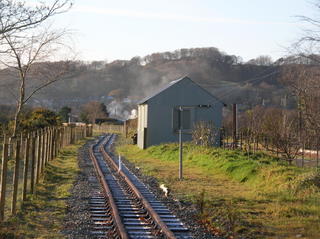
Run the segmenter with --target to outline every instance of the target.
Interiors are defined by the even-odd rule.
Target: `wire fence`
[[[100,124],[102,125],[96,124],[93,125],[93,130],[94,134],[99,134],[107,132],[112,133],[125,133],[125,128],[126,128],[123,124],[119,125],[115,125],[109,124],[111,125],[105,124]]]
[[[301,167],[320,167],[320,146],[317,138],[315,137],[314,139],[311,137],[299,140],[295,140],[289,139],[287,141],[276,139],[262,135],[255,135],[248,133],[243,132],[239,132],[236,136],[230,132],[222,131],[221,134],[222,135],[221,146],[226,149],[235,149],[242,150],[248,153],[248,155],[253,153],[254,154],[262,151],[274,156],[281,158],[287,161],[291,164]]]
[[[28,194],[32,195],[36,193],[36,186],[44,176],[46,167],[49,161],[54,159],[62,148],[74,143],[83,138],[92,136],[92,131],[93,127],[90,125],[79,126],[71,125],[60,127],[51,127],[19,135],[19,137],[12,138],[4,136],[0,137],[1,147],[1,152],[2,158],[0,172],[0,221],[6,220],[10,215],[15,215],[23,202],[27,200]]]

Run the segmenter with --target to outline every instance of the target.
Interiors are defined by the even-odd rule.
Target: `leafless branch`
[[[37,27],[40,24],[50,18],[58,14],[68,11],[73,3],[68,0],[55,0],[49,5],[42,1],[38,1],[35,7],[28,6],[25,2],[21,1],[4,0],[0,0],[0,35],[4,34],[11,33]]]

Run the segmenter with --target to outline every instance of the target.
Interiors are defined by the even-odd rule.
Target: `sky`
[[[56,17],[54,21],[54,27],[71,29],[74,33],[74,46],[78,54],[77,59],[86,61],[103,60],[109,62],[118,59],[128,60],[135,56],[143,56],[157,52],[172,51],[183,48],[210,47],[215,47],[228,54],[242,57],[245,62],[260,55],[269,55],[275,60],[288,54],[288,47],[303,34],[303,30],[306,26],[296,17],[299,15],[317,17],[317,11],[310,0],[186,0],[73,0],[74,4],[71,10]]]

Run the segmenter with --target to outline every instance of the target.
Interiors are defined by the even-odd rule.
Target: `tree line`
[[[295,100],[295,108],[288,109],[285,96],[282,107],[274,107],[256,106],[248,110],[239,112],[238,119],[238,124],[237,143],[232,140],[238,147],[241,140],[241,147],[249,152],[253,152],[260,146],[264,149],[272,150],[285,159],[290,162],[298,158],[304,158],[305,150],[310,150],[314,152],[318,167],[319,165],[320,135],[320,80],[319,67],[314,65],[296,64],[285,66],[281,73],[281,80]],[[225,137],[233,137],[233,121],[231,113],[225,122]]]

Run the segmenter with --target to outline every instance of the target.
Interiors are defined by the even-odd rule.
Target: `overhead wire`
[[[270,72],[267,74],[262,75],[246,80],[241,82],[241,85],[245,85],[244,84],[257,82],[257,81],[265,79],[265,78],[276,74],[280,72],[280,70],[277,70]],[[217,95],[218,98],[224,99],[229,96],[236,90],[240,89],[238,88],[234,87],[229,90],[222,93],[222,95]],[[202,86],[215,86],[218,84],[199,84]],[[222,86],[221,88],[223,88]]]

